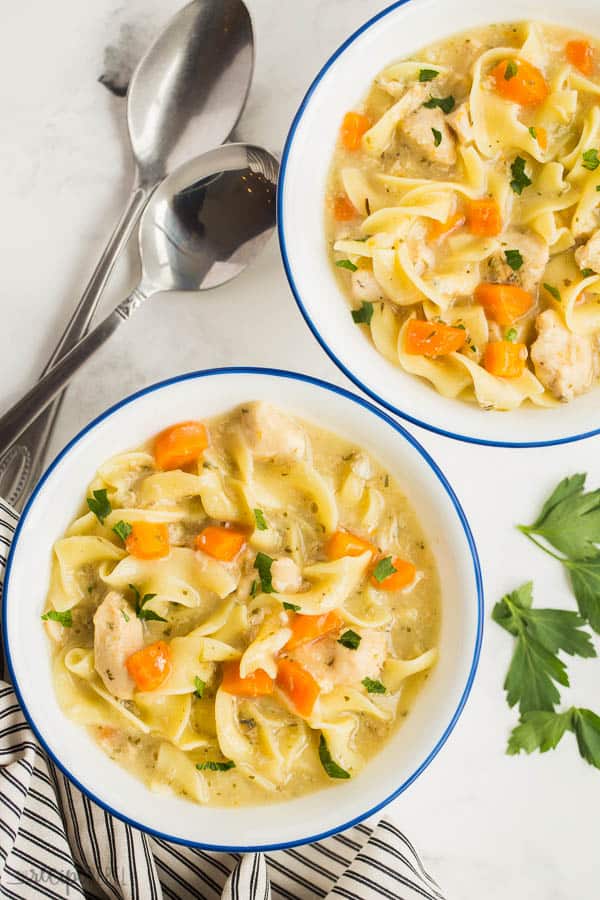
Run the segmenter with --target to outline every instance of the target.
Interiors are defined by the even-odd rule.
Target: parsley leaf
[[[596,274],[593,269],[589,268],[585,268],[581,270],[581,275],[585,278],[591,277],[591,276]]]
[[[362,301],[360,310],[352,310],[352,316],[354,323],[370,325],[373,314],[373,302]]]
[[[261,583],[261,588],[264,593],[272,593],[273,589],[271,571],[271,567],[274,560],[266,554],[262,552],[259,552],[256,557],[254,562],[254,566],[258,571]]]
[[[301,608],[301,606],[293,604],[288,602],[284,602],[283,605],[284,609],[291,611],[298,612]]]
[[[568,730],[574,733],[580,754],[590,765],[600,768],[600,717],[589,709],[573,707],[562,713],[535,711],[522,715],[519,725],[513,731],[508,741],[507,753],[511,755],[517,754],[523,750],[528,753],[538,750],[542,753],[555,748]]]
[[[522,266],[524,261],[522,256],[519,250],[515,249],[505,250],[505,257],[507,263],[513,271],[518,271]]]
[[[434,142],[434,146],[437,147],[441,144],[442,138],[442,133],[438,130],[434,128],[431,128],[431,129],[433,136]]]
[[[87,498],[87,502],[90,511],[94,514],[100,523],[103,524],[105,519],[111,512],[112,508],[107,496],[107,489],[102,489],[93,491],[93,498]]]
[[[516,341],[518,335],[517,331],[514,327],[510,327],[507,331],[505,335],[505,340],[512,343]]]
[[[576,560],[592,559],[598,555],[597,544],[600,544],[600,490],[584,492],[586,475],[579,474],[563,480],[545,503],[539,516],[532,525],[519,525],[519,529],[528,536],[537,535],[542,537],[567,557]]]
[[[559,290],[554,286],[544,282],[543,287],[557,302],[561,302],[561,296]]]
[[[391,556],[389,556],[379,560],[372,573],[376,581],[380,583],[390,576],[397,572],[397,570],[393,565]]]
[[[358,648],[362,639],[361,636],[354,631],[350,629],[342,634],[338,640],[340,644],[348,649],[355,650]]]
[[[510,80],[517,75],[517,71],[518,71],[516,62],[513,60],[508,60],[505,68],[504,77],[505,80]]]
[[[125,622],[129,622],[130,621],[130,617],[129,616],[122,607],[120,611]]]
[[[112,530],[125,543],[132,531],[132,526],[128,523],[122,520],[121,520],[113,526]]]
[[[265,518],[263,511],[261,509],[255,508],[253,511],[255,519],[257,530],[263,531],[268,529],[268,525]]]
[[[421,69],[419,72],[419,82],[429,82],[433,80],[437,77],[439,73],[437,70],[429,69]]]
[[[319,758],[326,773],[330,778],[343,779],[348,779],[351,777],[349,773],[338,765],[332,758],[323,734],[321,734],[319,744]]]
[[[530,186],[532,182],[525,172],[525,168],[526,162],[524,158],[517,156],[511,166],[512,179],[510,183],[511,188],[516,194],[521,195],[524,188]]]
[[[257,595],[258,591],[259,584],[258,580],[254,579],[251,586],[250,592],[250,596],[253,598]]]
[[[135,600],[135,611],[138,618],[145,621],[156,621],[167,622],[167,620],[159,615],[154,611],[150,609],[146,609],[145,605],[151,600],[158,595],[154,593],[147,593],[142,597],[137,587],[133,584],[129,584],[129,588],[134,592]]]
[[[598,156],[598,150],[594,148],[585,151],[582,156],[583,160],[583,167],[591,171],[596,170],[600,164],[600,160]]]
[[[534,140],[537,140],[537,132],[534,126],[529,126],[528,130],[531,136]]]
[[[374,680],[366,676],[361,682],[366,689],[368,693],[384,694],[386,693],[386,689],[382,682],[378,680]]]
[[[60,623],[63,627],[68,628],[72,627],[72,612],[70,608],[64,611],[50,610],[41,616],[42,621],[54,621]]]
[[[358,267],[348,259],[342,259],[337,261],[336,261],[335,265],[340,268],[343,268],[353,272],[357,271]]]
[[[453,109],[455,105],[455,100],[453,96],[449,96],[444,98],[440,98],[432,97],[422,105],[428,109],[439,108],[446,114],[450,113]]]
[[[587,620],[594,631],[600,635],[600,559],[585,561],[569,560],[564,563],[568,571],[580,614],[583,618]]]
[[[231,760],[226,762],[208,761],[196,764],[196,769],[200,770],[219,771],[227,771],[235,767],[235,762]]]

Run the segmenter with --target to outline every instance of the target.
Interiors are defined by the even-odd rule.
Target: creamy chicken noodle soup
[[[598,339],[600,330],[600,43],[557,26],[534,23],[491,25],[449,38],[381,71],[362,104],[344,116],[331,171],[327,197],[327,233],[333,261],[351,304],[354,321],[367,330],[379,353],[408,372],[427,380],[443,395],[475,401],[487,409],[511,410],[528,401],[547,407],[587,391],[599,378]]]
[[[98,470],[79,515],[54,547],[51,582],[44,621],[52,643],[55,687],[64,713],[88,728],[107,754],[158,791],[172,791],[204,804],[233,805],[290,798],[355,775],[404,717],[435,658],[439,616],[439,591],[434,562],[413,512],[397,483],[368,453],[315,426],[291,418],[267,403],[255,402],[208,422],[186,422],[171,426],[145,447],[113,457]]]

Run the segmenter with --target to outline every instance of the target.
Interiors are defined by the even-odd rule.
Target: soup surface
[[[88,728],[105,752],[157,791],[169,791],[212,806],[262,803],[296,796],[356,775],[406,714],[435,657],[440,609],[438,583],[433,559],[413,512],[398,485],[367,452],[314,425],[291,418],[269,404],[256,401],[211,421],[174,424],[143,448],[116,456],[100,467],[78,517],[55,544],[45,623],[52,644],[55,687],[65,714]]]
[[[511,410],[526,402],[549,407],[589,390],[598,381],[600,312],[600,44],[563,28],[534,22],[485,26],[436,43],[407,60],[390,65],[377,76],[362,104],[344,116],[330,174],[326,206],[326,229],[331,255],[357,325],[367,329],[377,350],[391,362],[424,379],[445,396],[473,401],[488,409]]]

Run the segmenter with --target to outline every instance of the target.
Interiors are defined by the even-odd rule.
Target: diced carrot
[[[353,112],[348,112],[344,117],[340,133],[341,140],[344,147],[350,151],[355,151],[360,148],[362,137],[371,126],[369,118],[361,113]]]
[[[501,340],[486,344],[483,360],[485,369],[493,375],[506,378],[518,377],[523,373],[527,356],[527,349],[525,344]]]
[[[343,621],[338,613],[334,610],[322,615],[310,615],[294,614],[291,619],[290,626],[292,634],[285,646],[285,650],[291,650],[298,646],[312,641],[332,632],[337,631],[341,628]]]
[[[274,689],[274,680],[262,669],[257,669],[243,679],[240,674],[239,660],[234,660],[223,663],[223,674],[221,688],[228,693],[247,698],[252,698],[271,694]]]
[[[171,672],[171,647],[164,641],[160,640],[145,647],[128,657],[125,663],[127,670],[140,691],[152,691],[157,689],[165,680]]]
[[[587,40],[572,40],[567,42],[565,50],[568,61],[583,74],[587,76],[593,74],[594,64],[593,51],[591,46]]]
[[[154,446],[154,454],[157,465],[160,469],[167,470],[175,469],[191,463],[199,458],[208,445],[208,437],[206,428],[202,422],[189,421],[177,424],[166,429],[157,436]]]
[[[497,236],[502,230],[502,219],[500,210],[495,200],[488,198],[469,200],[466,207],[467,227],[471,233],[480,236]]]
[[[281,659],[278,666],[277,685],[285,693],[301,716],[308,717],[312,712],[315,703],[320,693],[320,689],[318,684],[310,673],[294,660],[286,659]]]
[[[354,206],[346,197],[339,196],[334,199],[333,209],[334,217],[338,222],[350,221],[357,217],[358,213]]]
[[[329,539],[325,547],[325,551],[326,555],[329,560],[336,560],[346,556],[359,556],[367,551],[371,552],[373,559],[377,554],[377,548],[370,542],[356,535],[346,531],[336,531]]]
[[[462,226],[465,222],[465,214],[461,212],[457,212],[452,215],[444,222],[440,222],[432,219],[429,225],[427,237],[429,242],[436,241]]]
[[[544,101],[549,92],[549,87],[541,71],[527,61],[520,59],[506,59],[498,63],[491,71],[497,93],[505,99],[524,106],[535,106]]]
[[[482,305],[488,317],[492,319],[501,325],[510,325],[528,311],[533,305],[533,297],[522,288],[509,284],[498,284],[483,282],[476,287],[474,294],[475,300]]]
[[[132,529],[125,542],[128,553],[137,558],[148,560],[163,558],[169,554],[170,547],[168,527],[165,523],[155,522],[140,521],[131,523]]]
[[[397,557],[392,560],[392,564],[396,571],[380,582],[373,575],[371,578],[371,584],[378,589],[391,591],[400,590],[408,586],[414,581],[416,574],[416,568],[412,562]]]
[[[536,126],[534,130],[536,139],[540,147],[544,152],[547,148],[548,144],[548,135],[547,131],[544,127],[540,126]]]
[[[467,338],[466,330],[441,323],[413,319],[408,322],[405,334],[405,352],[414,355],[421,355],[432,358],[442,356],[460,350],[465,343]]]
[[[243,532],[221,526],[207,526],[196,536],[195,547],[216,559],[223,561],[232,561],[246,543],[246,536]]]

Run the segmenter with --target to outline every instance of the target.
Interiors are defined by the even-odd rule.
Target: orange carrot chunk
[[[512,378],[520,376],[524,370],[527,357],[527,350],[525,344],[501,340],[488,343],[485,349],[483,361],[485,369],[493,375],[506,378]]]
[[[329,539],[325,547],[325,551],[327,558],[331,561],[339,559],[346,556],[359,556],[368,551],[373,555],[373,559],[377,554],[377,548],[371,543],[354,534],[344,531],[336,531]]]
[[[345,148],[350,151],[357,151],[360,147],[363,135],[368,131],[371,125],[370,120],[365,115],[355,112],[348,112],[344,117],[340,133],[342,143]]]
[[[279,663],[277,677],[277,686],[285,693],[301,716],[308,717],[312,712],[315,703],[320,693],[320,689],[318,684],[310,673],[295,661],[288,659],[282,659]]]
[[[540,148],[544,151],[547,149],[548,143],[548,136],[547,131],[544,127],[536,126],[534,130],[536,139]]]
[[[533,297],[526,291],[518,286],[507,284],[498,284],[483,282],[476,287],[474,294],[475,300],[483,306],[487,316],[501,325],[510,325],[528,311],[533,305]]]
[[[204,423],[193,421],[188,421],[177,424],[166,429],[157,436],[154,446],[154,454],[157,465],[160,469],[167,470],[180,468],[197,460],[201,455],[208,445],[208,436]]]
[[[480,236],[497,236],[502,230],[502,219],[500,210],[495,200],[486,198],[468,201],[466,209],[467,227],[471,233]]]
[[[238,696],[249,698],[268,695],[274,692],[274,680],[262,669],[257,669],[243,679],[240,674],[239,660],[234,660],[223,663],[223,674],[221,688],[228,693]]]
[[[150,560],[166,557],[170,551],[169,533],[166,523],[139,521],[131,523],[132,529],[125,542],[128,553],[139,559]]]
[[[164,641],[160,640],[145,647],[128,657],[125,663],[128,672],[136,684],[138,691],[152,691],[157,689],[165,680],[171,672],[171,647]]]
[[[594,66],[593,51],[591,46],[588,41],[582,40],[572,40],[567,42],[565,50],[568,61],[582,73],[587,76],[592,75]]]
[[[246,535],[242,532],[221,526],[207,526],[195,538],[195,548],[202,551],[216,559],[223,561],[230,561],[234,559],[246,543]]]
[[[405,334],[405,350],[408,354],[424,356],[434,358],[460,350],[467,340],[466,330],[441,323],[413,319],[408,322]]]
[[[431,220],[428,229],[427,237],[430,242],[436,241],[446,236],[463,225],[465,222],[465,215],[461,212],[457,212],[452,215],[444,222],[439,222],[436,220]]]
[[[544,101],[549,92],[548,85],[541,71],[527,61],[519,59],[508,59],[500,61],[490,72],[493,79],[496,92],[506,100],[525,106],[535,106]]]
[[[354,206],[346,197],[339,196],[334,199],[333,209],[334,217],[338,222],[350,221],[357,217],[358,213]]]
[[[320,615],[310,615],[294,614],[290,623],[292,634],[285,646],[287,651],[303,644],[313,641],[341,628],[343,621],[336,610]]]
[[[392,560],[392,564],[396,571],[380,582],[372,575],[370,580],[372,585],[381,590],[393,591],[400,590],[408,586],[414,581],[416,574],[416,568],[412,562],[396,557]]]

